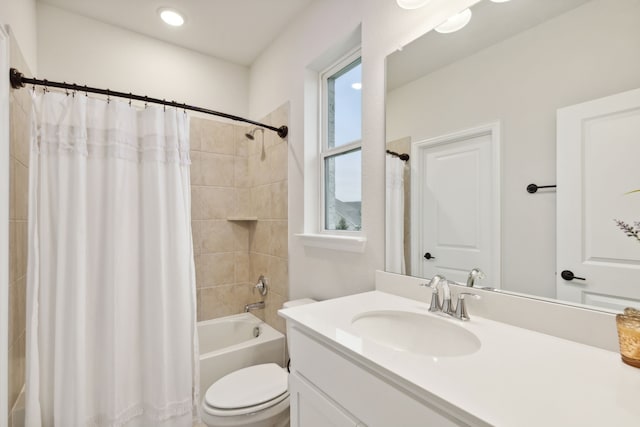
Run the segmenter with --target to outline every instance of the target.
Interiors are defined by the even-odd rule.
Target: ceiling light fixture
[[[185,21],[183,16],[178,12],[172,9],[162,8],[158,12],[161,18],[166,24],[177,27],[183,25]]]
[[[472,16],[472,13],[470,9],[466,9],[461,12],[451,17],[446,21],[435,28],[435,31],[446,34],[451,33],[458,31],[466,26],[469,22]]]
[[[415,9],[420,8],[424,6],[430,2],[432,0],[396,0],[398,5],[402,8],[407,9]]]

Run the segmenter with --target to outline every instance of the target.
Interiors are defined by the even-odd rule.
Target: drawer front
[[[288,334],[292,372],[306,379],[362,422],[370,427],[387,427],[391,426],[416,427],[434,426],[443,427],[469,425],[438,409],[430,407],[407,394],[373,373],[349,360],[331,348],[312,338],[296,327],[288,325]]]

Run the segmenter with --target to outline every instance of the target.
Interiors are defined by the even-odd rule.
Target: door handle
[[[573,272],[568,270],[565,270],[561,272],[561,277],[565,280],[570,281],[574,279],[579,280],[587,280],[584,278],[575,276]]]
[[[435,257],[433,256],[428,252],[427,251],[424,255],[424,257],[426,260],[435,259]]]

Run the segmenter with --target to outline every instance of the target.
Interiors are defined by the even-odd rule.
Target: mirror
[[[387,57],[386,130],[387,152],[411,155],[404,165],[395,155],[387,154],[386,271],[428,278],[437,273],[464,284],[471,269],[478,266],[487,276],[476,285],[614,310],[627,306],[640,307],[640,244],[636,234],[640,213],[640,176],[637,159],[640,154],[640,24],[640,2],[636,0],[514,0],[500,3],[486,0],[474,5],[470,23],[458,32],[443,34],[433,30]]]

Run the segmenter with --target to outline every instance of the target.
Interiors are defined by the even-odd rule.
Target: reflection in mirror
[[[386,271],[428,278],[438,274],[465,284],[469,271],[478,266],[486,275],[477,285],[615,310],[628,306],[640,307],[640,245],[639,238],[640,204],[640,176],[636,161],[640,156],[640,68],[640,0],[519,0],[503,3],[483,1],[474,6],[470,24],[452,34],[428,33],[387,58],[387,150],[411,155],[405,167],[387,154],[387,169],[394,177],[387,176]],[[540,187],[534,194],[526,190],[531,183]]]

